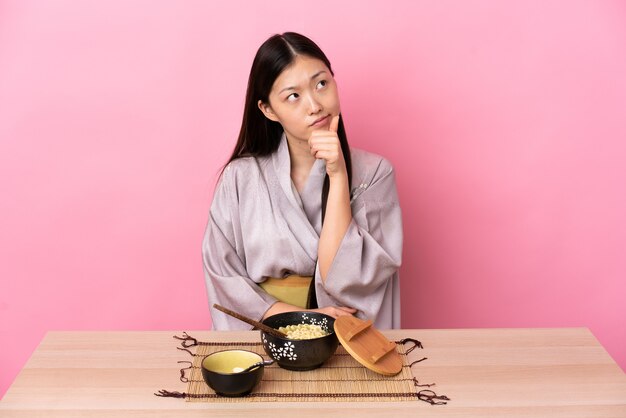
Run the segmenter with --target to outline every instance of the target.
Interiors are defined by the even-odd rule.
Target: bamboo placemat
[[[422,389],[435,384],[420,384],[413,375],[411,368],[425,358],[408,363],[407,354],[417,347],[422,348],[420,341],[409,339],[396,341],[396,349],[403,361],[402,371],[397,375],[389,377],[378,374],[364,367],[348,354],[340,344],[335,354],[321,367],[315,370],[299,372],[282,369],[276,364],[266,367],[261,381],[248,396],[231,398],[217,395],[204,381],[201,372],[201,363],[204,357],[214,352],[230,349],[245,349],[259,354],[267,358],[261,342],[200,342],[184,333],[183,337],[174,337],[182,341],[180,349],[186,351],[193,356],[192,361],[183,361],[178,363],[189,363],[188,367],[181,369],[181,380],[188,383],[186,393],[161,391],[156,396],[179,397],[191,402],[266,402],[281,401],[292,402],[313,401],[317,402],[332,401],[409,401],[420,400],[435,404],[445,404],[436,400],[450,400],[444,396],[439,396],[430,390]],[[191,347],[195,347],[195,352],[190,351]]]

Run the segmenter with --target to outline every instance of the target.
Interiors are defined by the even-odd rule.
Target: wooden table
[[[353,417],[410,416],[501,417],[626,417],[626,376],[587,328],[569,329],[483,329],[461,330],[397,330],[384,332],[390,338],[415,337],[424,344],[424,350],[415,350],[411,355],[429,358],[412,368],[420,382],[436,382],[435,390],[450,397],[448,405],[434,406],[418,401],[397,402],[241,403],[195,403],[173,398],[160,398],[153,395],[159,388],[184,392],[187,385],[179,381],[179,360],[187,360],[185,353],[174,349],[178,342],[171,337],[182,332],[49,332],[0,402],[0,417],[191,417],[240,416],[247,413],[256,417],[328,417],[349,415]],[[197,331],[188,333],[200,340],[226,341],[241,340],[259,341],[258,332],[215,332]]]

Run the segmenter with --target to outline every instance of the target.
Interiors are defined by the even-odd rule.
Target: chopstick
[[[281,332],[262,323],[249,318],[242,315],[229,309],[217,304],[213,304],[214,308],[228,315],[247,323],[256,327],[263,331],[276,337],[287,338],[287,335]]]

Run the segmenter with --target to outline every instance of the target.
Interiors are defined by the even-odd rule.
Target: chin
[[[293,140],[308,142],[310,135],[313,130],[307,130],[309,131],[301,132],[295,134],[285,131],[288,138],[288,139]]]

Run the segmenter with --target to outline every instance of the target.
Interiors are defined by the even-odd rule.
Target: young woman
[[[350,315],[372,319],[379,329],[400,327],[399,269],[402,250],[402,223],[393,170],[390,163],[378,155],[349,148],[340,109],[337,84],[329,60],[314,42],[299,34],[288,32],[268,39],[257,51],[249,77],[243,119],[238,141],[216,187],[203,244],[204,267],[210,307],[216,303],[258,320],[280,312],[310,309],[333,316]],[[247,329],[248,325],[211,308],[214,329]]]

